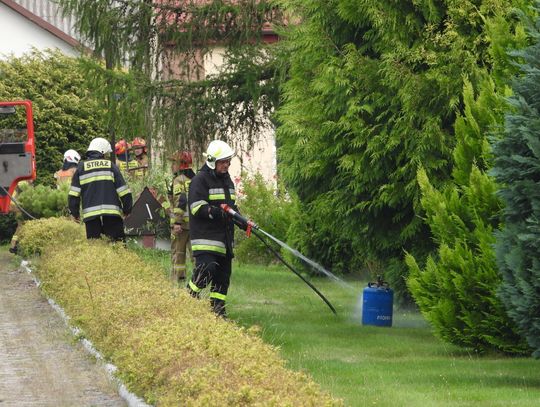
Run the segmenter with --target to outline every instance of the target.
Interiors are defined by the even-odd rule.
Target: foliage
[[[53,185],[55,181],[53,175],[62,165],[64,152],[69,148],[77,150],[83,155],[91,139],[104,134],[103,110],[85,82],[84,72],[76,59],[68,57],[57,51],[40,52],[36,50],[22,57],[12,57],[0,61],[0,100],[9,100],[30,99],[33,104],[35,134],[36,140],[37,183]]]
[[[304,225],[318,229],[316,234],[297,228],[296,240],[301,243],[300,248],[326,265],[340,259],[339,268],[343,271],[357,270],[366,259],[382,259],[392,286],[404,297],[406,270],[403,263],[404,250],[422,259],[435,248],[428,226],[424,223],[419,188],[416,177],[419,166],[423,167],[431,183],[438,188],[449,180],[452,169],[452,151],[455,145],[454,123],[458,114],[463,113],[463,89],[465,77],[476,87],[481,79],[477,69],[491,64],[492,55],[489,50],[488,23],[499,16],[503,21],[510,20],[514,0],[455,1],[439,0],[435,1],[313,0],[283,0],[279,2],[290,15],[289,21],[301,21],[284,30],[283,52],[290,55],[289,79],[283,86],[284,102],[278,111],[278,141],[281,173],[287,186],[300,196],[302,213],[309,218]],[[336,247],[332,254],[319,248],[348,240],[342,248]]]
[[[415,300],[423,314],[433,327],[436,335],[445,341],[481,352],[492,349],[508,353],[525,354],[528,349],[509,318],[496,294],[501,281],[495,262],[493,230],[497,227],[500,210],[500,204],[495,195],[496,185],[490,177],[474,166],[468,184],[446,189],[442,192],[436,190],[429,184],[425,172],[419,171],[419,180],[423,193],[422,203],[426,209],[428,222],[431,226],[439,246],[436,257],[429,256],[423,270],[419,267],[413,256],[408,255],[406,260],[410,270],[408,285]],[[491,220],[486,215],[495,215]]]
[[[109,244],[104,241],[72,241],[72,236],[66,235],[64,227],[71,228],[73,223],[55,219],[40,222],[50,227],[40,229],[42,235],[33,232],[33,239],[21,240],[21,246],[27,251],[26,244],[35,247],[45,243],[45,238],[52,229],[58,237],[52,246],[41,245],[41,256],[37,271],[44,291],[64,308],[70,319],[109,361],[118,367],[118,374],[130,389],[153,405],[168,406],[186,405],[193,406],[222,405],[341,405],[340,401],[332,399],[304,374],[287,370],[276,349],[264,344],[254,332],[215,317],[205,301],[199,301],[189,296],[187,292],[173,287],[160,270],[147,264],[139,257],[122,246]]]
[[[282,185],[277,188],[267,184],[259,172],[252,176],[243,175],[241,187],[237,192],[239,196],[238,204],[242,214],[257,223],[263,230],[281,240],[285,240],[290,226],[298,215],[297,201],[287,194]],[[276,261],[275,257],[257,237],[253,235],[249,238],[242,232],[237,232],[235,236],[236,240],[235,257],[240,261],[245,263],[266,264]],[[270,245],[275,246],[268,238],[262,236]]]
[[[504,304],[509,315],[519,328],[532,348],[534,357],[540,358],[540,257],[539,253],[540,231],[540,200],[538,185],[540,177],[540,148],[538,135],[540,131],[540,111],[538,101],[540,94],[539,72],[540,64],[540,20],[537,16],[540,11],[540,3],[536,2],[536,20],[525,20],[532,43],[530,46],[513,54],[519,62],[519,74],[512,83],[514,94],[510,99],[511,108],[505,117],[504,136],[494,143],[495,164],[492,173],[501,186],[499,193],[505,205],[504,214],[504,229],[497,234],[496,253],[497,263],[502,274],[503,283],[500,292],[500,298]]]
[[[505,82],[501,69],[509,72],[507,55],[500,53],[492,62],[490,69],[477,70],[477,77],[482,78],[475,87],[467,80],[463,89],[464,113],[458,116],[455,123],[456,146],[454,150],[453,182],[440,189],[434,188],[424,170],[419,170],[418,179],[422,194],[421,203],[438,249],[436,255],[429,256],[425,264],[420,266],[414,256],[408,254],[407,263],[410,269],[408,284],[412,294],[421,311],[432,325],[437,335],[448,342],[482,351],[493,349],[508,353],[526,354],[528,349],[513,323],[508,317],[497,294],[501,279],[495,260],[493,231],[501,227],[501,203],[495,194],[497,186],[494,180],[487,172],[492,167],[492,155],[487,138],[502,124],[505,107],[504,97],[508,76]],[[526,40],[521,24],[515,29],[501,18],[493,18],[487,24],[491,48],[512,45],[517,46]],[[498,78],[498,87],[491,78]],[[502,36],[505,29],[507,34]]]
[[[86,239],[85,230],[82,224],[73,221],[67,218],[54,218],[41,219],[25,222],[19,234],[19,254],[26,257],[42,253],[50,245],[54,246],[63,244],[70,245],[76,245],[81,241]]]
[[[273,81],[275,69],[271,55],[262,44],[263,25],[280,17],[280,12],[268,1],[241,0],[232,2],[221,0],[200,1],[188,0],[154,2],[147,0],[112,1],[56,0],[66,15],[74,15],[76,27],[85,42],[91,44],[94,56],[100,61],[89,70],[89,77],[108,85],[99,92],[106,107],[109,132],[112,137],[122,133],[120,121],[127,117],[137,131],[143,134],[151,151],[155,144],[161,152],[185,147],[200,151],[210,137],[228,138],[239,144],[245,141],[249,144],[256,140],[262,127],[269,126],[267,115],[277,101],[277,89]],[[213,68],[209,61],[213,53],[219,57],[224,56],[224,65],[217,74],[208,75],[206,71]],[[117,74],[128,67],[130,79],[122,82],[116,81]]]
[[[20,205],[31,215],[36,218],[43,218],[63,216],[69,215],[68,206],[68,201],[67,199],[70,186],[69,183],[64,183],[58,188],[54,188],[44,185],[23,184],[19,186],[20,192],[16,198]]]

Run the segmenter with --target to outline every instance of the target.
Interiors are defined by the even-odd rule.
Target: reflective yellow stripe
[[[79,197],[80,196],[80,192],[71,191],[71,189],[68,194],[68,195],[76,197]]]
[[[189,287],[195,292],[200,292],[202,289],[198,287],[190,280],[189,283]]]
[[[225,200],[225,194],[212,194],[210,195],[209,196],[209,200]]]
[[[80,184],[83,185],[93,182],[98,181],[113,181],[114,183],[114,177],[112,176],[97,176],[93,177],[90,177],[83,180],[80,180]]]
[[[193,208],[192,208],[191,212],[194,216],[203,205],[204,204],[202,204],[197,206]]]
[[[209,295],[210,298],[213,298],[225,301],[227,297],[226,295],[219,293],[215,292],[211,292]]]
[[[193,245],[192,248],[193,251],[211,251],[219,253],[226,254],[226,249],[224,248],[214,246],[206,245]]]
[[[174,195],[178,195],[180,193],[185,192],[185,188],[184,187],[181,183],[178,183],[173,186],[173,193]]]
[[[110,215],[121,215],[121,213],[119,210],[109,209],[100,209],[102,210],[91,211],[93,212],[88,212],[83,214],[83,219],[86,219],[93,216]]]
[[[130,189],[129,188],[124,190],[118,194],[120,198],[121,197],[122,197],[126,195],[131,193]]]

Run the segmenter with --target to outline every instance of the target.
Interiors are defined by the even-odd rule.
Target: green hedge
[[[237,192],[239,198],[238,205],[242,214],[251,219],[265,231],[283,241],[287,241],[287,236],[294,219],[298,217],[298,203],[295,197],[290,197],[282,187],[276,188],[266,182],[259,172],[252,176],[243,173],[242,185]],[[243,263],[268,265],[276,260],[274,256],[256,236],[247,237],[245,233],[237,229],[235,233],[236,244],[235,253],[236,259]],[[279,251],[279,247],[265,238]]]
[[[147,402],[162,406],[206,406],[210,405],[233,406],[326,406],[341,405],[341,401],[332,399],[304,374],[287,370],[277,350],[266,344],[256,334],[256,330],[247,330],[227,321],[215,317],[208,307],[208,302],[194,300],[182,289],[173,288],[158,269],[147,264],[135,254],[120,245],[113,245],[103,241],[86,241],[81,225],[63,219],[51,218],[26,223],[21,233],[20,245],[23,253],[41,252],[36,268],[44,291],[64,308],[73,323],[79,327],[105,357],[118,367],[118,374],[130,390],[143,397]]]
[[[69,148],[77,150],[83,156],[90,140],[106,134],[105,112],[86,77],[86,72],[78,59],[65,56],[59,51],[48,50],[44,52],[35,50],[20,57],[10,56],[5,60],[0,61],[1,80],[0,85],[0,99],[9,100],[30,99],[33,104],[37,168],[37,184],[55,185],[53,174],[62,167],[64,152]]]

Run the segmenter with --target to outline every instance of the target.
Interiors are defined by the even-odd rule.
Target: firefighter
[[[225,213],[219,205],[225,203],[237,211],[234,185],[228,172],[231,160],[235,153],[233,149],[226,143],[220,140],[214,140],[209,144],[206,154],[206,162],[191,182],[188,198],[191,245],[195,259],[195,268],[191,279],[188,284],[188,291],[193,297],[198,297],[202,289],[210,284],[210,299],[213,310],[219,316],[226,316],[225,304],[232,270],[234,227],[233,221]]]
[[[64,159],[62,168],[58,171],[53,174],[57,182],[57,186],[59,189],[62,184],[67,183],[71,184],[71,179],[77,168],[79,162],[81,158],[78,152],[72,149],[68,149],[64,154]]]
[[[145,177],[148,166],[148,160],[146,143],[144,139],[140,137],[135,137],[132,142],[132,146],[137,164],[136,168],[133,172],[135,177]]]
[[[124,139],[120,139],[115,145],[115,149],[116,161],[118,167],[124,176],[130,175],[128,171],[136,168],[138,164],[137,164],[136,160],[132,158],[129,151],[130,147],[128,143]]]
[[[17,222],[16,230],[12,236],[10,243],[9,252],[17,255],[19,246],[18,244],[20,231],[23,224],[23,216],[20,209],[14,201],[25,187],[27,185],[33,186],[34,180],[22,180],[24,181],[19,181],[12,196],[15,199],[11,201],[10,208],[10,212],[14,213],[16,218]]]
[[[86,155],[86,159],[80,162],[72,179],[68,202],[71,215],[78,221],[80,217],[80,209],[82,205],[82,216],[86,229],[87,239],[100,238],[102,234],[114,241],[125,240],[124,226],[122,215],[128,215],[132,207],[132,195],[118,167],[104,156],[112,152],[110,143],[105,138],[95,138],[90,143]]]
[[[189,240],[189,213],[187,210],[187,203],[189,187],[191,180],[195,175],[192,169],[192,154],[188,151],[177,151],[169,158],[172,162],[172,171],[174,176],[168,192],[170,207],[169,211],[171,224],[171,273],[170,275],[172,282],[176,284],[185,279],[186,273],[186,258],[187,250],[192,252]]]

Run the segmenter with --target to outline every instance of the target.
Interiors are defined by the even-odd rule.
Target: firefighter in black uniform
[[[198,297],[201,290],[210,284],[210,299],[213,310],[218,315],[225,317],[225,304],[232,268],[234,229],[234,223],[219,205],[225,203],[237,211],[234,185],[228,172],[231,159],[235,154],[231,147],[225,142],[216,139],[209,144],[206,154],[206,162],[191,182],[188,199],[189,213],[190,235],[193,255],[195,259],[195,268],[191,279],[188,284],[188,290],[192,296]]]
[[[80,162],[73,176],[68,201],[70,213],[76,220],[80,219],[80,209],[82,205],[82,219],[85,223],[87,239],[98,238],[103,234],[115,241],[125,240],[123,216],[130,213],[132,206],[132,195],[118,167],[104,156],[112,151],[110,143],[105,138],[94,138],[88,148],[85,160]]]

